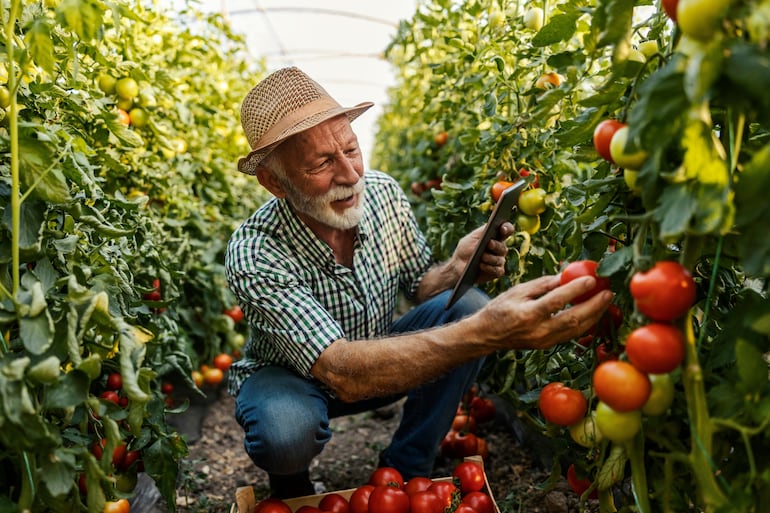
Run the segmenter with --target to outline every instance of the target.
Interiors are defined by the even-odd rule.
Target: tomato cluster
[[[528,188],[519,195],[517,206],[519,211],[516,217],[515,223],[518,229],[526,232],[530,234],[534,234],[538,232],[541,226],[540,219],[540,215],[546,211],[546,191],[540,187],[539,180],[537,174],[522,167],[519,171],[519,176],[529,182]],[[495,203],[498,202],[504,190],[515,183],[504,179],[499,179],[490,187],[490,194],[491,198]]]
[[[492,499],[486,490],[486,480],[482,466],[475,461],[466,460],[457,464],[453,469],[451,478],[434,480],[428,477],[420,476],[405,480],[400,472],[392,467],[381,467],[374,470],[366,483],[354,489],[347,498],[342,493],[332,492],[320,496],[316,505],[306,504],[297,509],[297,513],[444,513],[450,511],[454,513],[495,513],[495,507]],[[262,500],[255,507],[252,513],[292,513],[291,508],[283,500],[271,498]]]
[[[115,111],[119,122],[125,125],[129,125],[138,128],[143,128],[147,125],[149,120],[147,111],[138,105],[136,101],[139,95],[139,86],[136,80],[129,76],[124,76],[117,79],[108,73],[102,73],[97,78],[97,87],[107,96],[111,96],[115,102]]]
[[[486,458],[489,452],[485,438],[479,435],[477,431],[479,425],[492,421],[496,414],[496,408],[494,402],[488,397],[478,395],[476,386],[468,392],[460,403],[450,429],[441,441],[440,448],[442,456],[449,458],[463,458],[476,455]]]

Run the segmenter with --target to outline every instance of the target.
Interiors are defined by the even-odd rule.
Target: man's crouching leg
[[[253,462],[268,473],[270,478],[271,496],[279,498],[286,498],[314,494],[315,490],[309,478],[308,468],[313,458],[319,454],[331,437],[327,408],[327,398],[312,383],[283,368],[274,366],[259,369],[245,381],[236,398],[235,417],[244,430],[244,447]]]

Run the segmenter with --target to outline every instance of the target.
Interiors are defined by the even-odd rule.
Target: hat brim
[[[262,160],[266,157],[279,145],[291,136],[314,127],[328,120],[341,115],[346,115],[351,122],[373,106],[373,102],[364,102],[351,107],[342,107],[330,109],[316,114],[307,118],[285,130],[271,141],[269,141],[252,150],[247,156],[239,159],[237,168],[241,172],[250,175],[255,175],[258,167]]]

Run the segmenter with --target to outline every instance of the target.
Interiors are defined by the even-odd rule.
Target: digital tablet
[[[523,180],[519,180],[503,191],[488,220],[479,242],[454,288],[444,309],[449,308],[467,292],[475,283],[478,277],[481,258],[490,240],[497,237],[500,226],[511,218],[512,212],[517,205],[519,194],[525,187],[527,183]]]

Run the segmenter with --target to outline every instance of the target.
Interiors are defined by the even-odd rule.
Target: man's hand
[[[505,265],[508,249],[505,241],[514,231],[514,227],[509,221],[500,226],[497,236],[489,242],[479,264],[479,273],[476,283],[483,283],[503,276],[505,272]],[[466,266],[482,236],[485,226],[481,226],[465,236],[459,241],[452,258],[452,264],[459,275]]]
[[[587,301],[572,306],[568,306],[578,296],[593,289],[597,281],[591,277],[578,278],[564,285],[560,285],[560,277],[557,275],[538,278],[515,286],[495,298],[480,313],[484,328],[496,346],[509,349],[545,349],[581,335],[598,322],[603,313],[612,301],[613,293],[607,290],[600,292]]]

